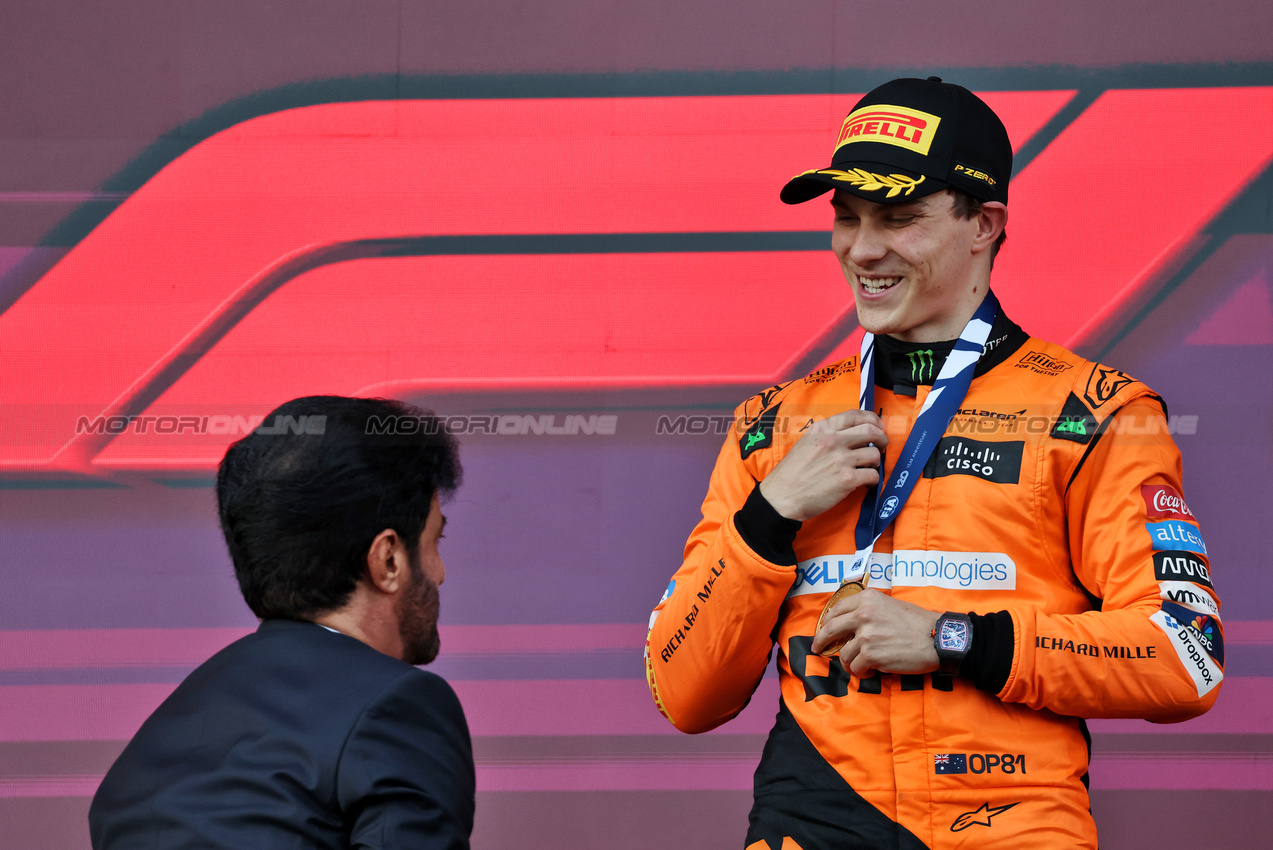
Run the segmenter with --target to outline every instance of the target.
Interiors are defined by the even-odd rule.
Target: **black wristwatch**
[[[941,673],[957,675],[964,660],[971,649],[973,634],[972,622],[967,614],[946,612],[937,621],[932,633],[934,645],[939,661],[939,669]]]

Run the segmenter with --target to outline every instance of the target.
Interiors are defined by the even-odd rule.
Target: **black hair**
[[[983,201],[961,190],[953,188],[947,188],[952,198],[953,213],[957,218],[970,219],[982,212]],[[991,260],[993,266],[993,261],[1007,237],[1006,227],[997,238],[991,249]]]
[[[343,606],[366,571],[366,557],[372,541],[385,528],[397,532],[413,559],[435,494],[448,495],[459,485],[462,473],[456,442],[432,413],[394,400],[312,396],[291,400],[271,412],[260,427],[229,447],[220,465],[216,482],[219,517],[241,591],[250,609],[260,618],[310,619],[314,614]]]

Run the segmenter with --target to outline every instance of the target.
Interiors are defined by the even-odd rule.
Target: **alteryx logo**
[[[1189,523],[1172,520],[1146,524],[1155,551],[1182,550],[1206,555],[1207,551],[1204,540],[1198,528]]]

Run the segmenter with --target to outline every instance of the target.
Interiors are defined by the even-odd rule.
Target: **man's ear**
[[[994,201],[987,201],[982,203],[981,212],[977,217],[978,231],[974,239],[973,248],[973,253],[977,253],[992,246],[1006,226],[1008,215],[1007,207],[1002,203]]]
[[[367,576],[372,587],[384,593],[394,594],[407,585],[410,565],[409,556],[401,538],[393,529],[385,529],[376,536],[368,550],[367,559]]]

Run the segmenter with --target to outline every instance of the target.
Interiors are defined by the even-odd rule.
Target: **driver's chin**
[[[900,324],[899,319],[902,312],[895,307],[886,307],[882,305],[866,305],[865,309],[859,304],[857,316],[859,325],[866,331],[876,335],[886,335],[896,332]]]

